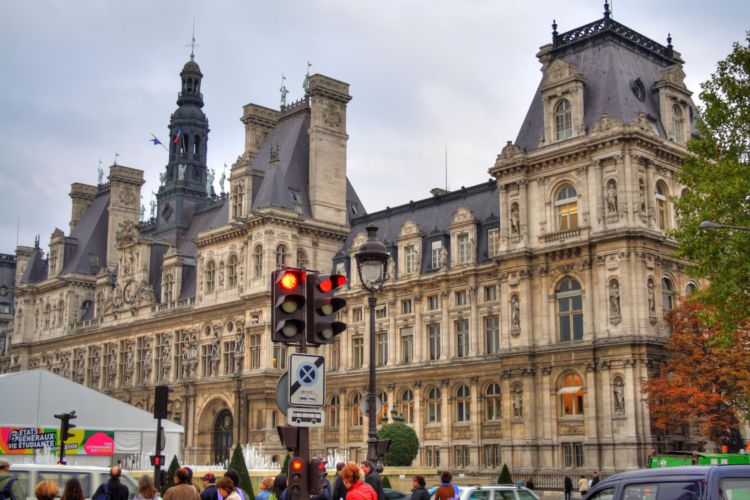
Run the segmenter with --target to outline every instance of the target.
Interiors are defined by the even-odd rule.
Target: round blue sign
[[[302,363],[297,369],[297,381],[303,386],[310,386],[314,385],[317,381],[318,377],[318,368],[312,363]]]

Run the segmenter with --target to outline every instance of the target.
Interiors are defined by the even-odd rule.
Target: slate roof
[[[15,255],[4,254],[0,254],[0,288],[5,289],[5,295],[0,294],[0,303],[9,304],[11,313],[13,313],[14,309],[15,274],[16,272],[16,259]]]
[[[70,255],[65,254],[63,273],[76,273],[93,274],[89,257],[93,256],[97,258],[100,267],[105,266],[107,261],[107,246],[108,210],[110,195],[110,191],[105,191],[98,194],[81,217],[71,232],[69,237],[78,240]]]
[[[48,260],[43,258],[43,251],[38,246],[33,249],[31,257],[27,266],[20,280],[21,283],[36,283],[47,279],[48,271]]]
[[[663,46],[612,20],[608,20],[607,24],[602,27],[596,23],[559,35],[559,43],[550,53],[552,60],[561,59],[573,64],[585,79],[584,98],[584,120],[587,128],[591,129],[604,112],[626,124],[642,113],[655,122],[659,135],[666,139],[666,134],[660,119],[658,94],[652,92],[653,84],[662,77],[660,72],[670,66],[681,62],[677,57],[669,57],[672,49]],[[544,133],[543,107],[540,90],[541,81],[514,144],[528,151],[537,150]],[[645,100],[641,101],[636,97],[630,85],[639,77],[646,90]],[[593,32],[591,26],[599,30]]]

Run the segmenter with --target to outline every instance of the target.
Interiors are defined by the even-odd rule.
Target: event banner
[[[0,454],[33,454],[35,450],[59,451],[60,442],[59,437],[59,428],[44,428],[0,427]],[[69,431],[72,436],[65,442],[66,454],[71,455],[114,455],[114,431],[106,431],[79,429],[73,429]]]

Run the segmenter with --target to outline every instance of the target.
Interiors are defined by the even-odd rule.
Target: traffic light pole
[[[158,417],[157,422],[157,428],[155,452],[155,457],[160,457],[164,444],[162,441],[162,419]],[[159,490],[161,486],[161,465],[160,460],[154,464],[154,483],[157,490]]]

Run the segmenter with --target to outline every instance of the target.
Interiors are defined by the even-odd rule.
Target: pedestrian
[[[356,463],[350,462],[341,470],[340,475],[344,485],[347,489],[347,500],[378,500],[377,493],[370,484],[366,483],[362,479],[360,470]]]
[[[285,492],[287,485],[287,475],[282,473],[276,476],[274,480],[269,500],[281,500],[282,496]]]
[[[420,475],[416,475],[413,477],[412,484],[413,489],[412,492],[411,500],[429,500],[430,498],[429,492],[426,489],[426,482],[424,477]]]
[[[341,470],[344,468],[345,464],[344,462],[338,462],[336,465],[337,472],[332,491],[332,500],[346,500],[347,493],[347,489],[344,485],[340,475]]]
[[[120,482],[121,473],[122,471],[120,466],[117,465],[110,468],[109,479],[106,483],[101,484],[94,493],[91,500],[129,500],[129,491],[127,487]]]
[[[218,500],[218,491],[216,483],[216,476],[210,472],[206,472],[201,478],[203,489],[200,494],[201,500]]]
[[[199,487],[193,482],[193,472],[191,468],[189,467],[184,467],[184,468],[188,473],[188,484],[190,484],[195,490],[199,497],[201,492]]]
[[[227,500],[241,500],[234,483],[231,478],[225,475],[225,476],[218,480],[216,486],[220,495]]]
[[[79,480],[75,478],[71,478],[66,482],[62,496],[61,495],[61,500],[84,500],[85,498],[81,484]]]
[[[134,500],[157,500],[159,497],[158,491],[155,487],[153,479],[150,475],[146,474],[139,479],[137,491]]]
[[[224,477],[231,479],[234,485],[236,493],[238,494],[241,500],[246,500],[246,495],[244,491],[240,486],[240,475],[236,470],[230,469],[225,472]],[[219,492],[219,500],[222,500],[221,494]]]
[[[594,470],[592,474],[592,478],[589,486],[592,488],[597,484],[600,482],[600,478],[598,474],[598,471]]]
[[[572,479],[568,476],[564,476],[564,500],[571,500],[571,497],[573,489],[573,483]]]
[[[10,472],[10,462],[4,458],[0,458],[0,492],[3,492],[7,498],[11,498],[17,500],[25,500],[26,496],[23,486]]]
[[[580,492],[582,499],[587,494],[588,490],[588,482],[584,475],[581,475],[579,480],[578,482],[579,490],[579,494]]]
[[[186,468],[182,467],[176,470],[173,478],[174,482],[174,486],[170,487],[165,493],[164,500],[199,500],[199,495],[190,481],[190,473]]]
[[[48,480],[44,480],[37,484],[35,488],[35,495],[38,500],[54,500],[57,495],[59,490],[58,484],[54,481]]]
[[[329,481],[326,476],[327,476],[327,471],[324,471],[322,475],[322,488],[319,494],[311,496],[311,500],[332,500],[332,496],[331,485]]]
[[[437,500],[449,500],[455,498],[459,498],[459,492],[458,487],[452,484],[452,473],[449,471],[442,471],[440,476],[441,478],[441,483],[435,492],[434,499]]]
[[[527,476],[525,486],[528,489],[532,490],[534,489],[534,485],[533,476]]]
[[[256,495],[255,500],[268,500],[270,496],[273,484],[273,480],[270,476],[265,478],[263,478],[259,484],[260,494]]]
[[[364,480],[369,485],[374,489],[378,496],[378,500],[385,500],[385,493],[382,485],[382,481],[373,463],[369,460],[365,460],[362,464],[362,468],[365,475]]]

